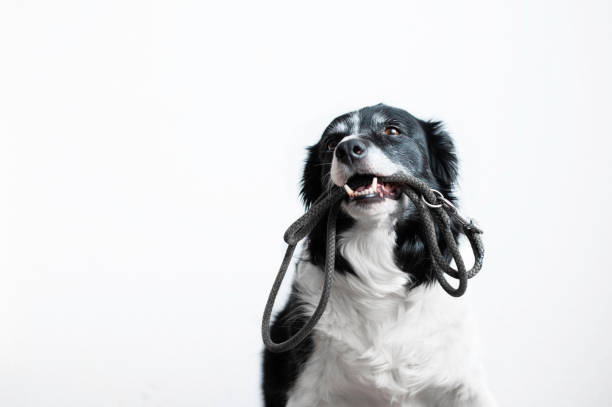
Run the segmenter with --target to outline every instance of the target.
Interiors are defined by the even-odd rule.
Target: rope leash
[[[265,307],[262,322],[262,339],[267,350],[277,353],[284,352],[294,348],[308,336],[320,319],[328,302],[334,277],[336,242],[336,223],[340,202],[347,194],[344,190],[336,186],[327,193],[321,195],[308,211],[292,224],[285,232],[284,239],[288,246]],[[424,235],[431,258],[435,277],[445,291],[452,296],[459,297],[465,293],[468,280],[477,274],[482,267],[484,248],[481,238],[482,231],[473,222],[462,217],[457,211],[456,207],[438,191],[432,189],[421,180],[407,175],[399,174],[380,178],[382,182],[402,185],[402,191],[416,207],[424,228]],[[327,233],[323,288],[319,302],[313,314],[297,333],[282,343],[272,342],[270,331],[270,322],[273,306],[297,244],[309,234],[323,217],[327,212]],[[475,260],[471,269],[467,270],[464,263],[451,229],[451,216],[458,221],[472,248]],[[442,254],[438,244],[436,222],[439,227],[442,239],[447,246],[458,269],[453,269]],[[456,289],[447,280],[444,273],[460,281]]]

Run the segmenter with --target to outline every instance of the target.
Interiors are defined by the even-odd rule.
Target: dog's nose
[[[355,161],[364,158],[367,153],[367,146],[365,142],[361,140],[357,139],[352,139],[341,143],[336,147],[335,153],[336,157],[341,161],[346,164],[350,164]]]

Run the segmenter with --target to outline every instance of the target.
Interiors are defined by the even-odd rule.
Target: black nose
[[[335,154],[338,159],[346,164],[350,164],[353,162],[363,158],[367,153],[367,146],[365,142],[361,140],[357,139],[352,139],[340,143],[335,150]]]

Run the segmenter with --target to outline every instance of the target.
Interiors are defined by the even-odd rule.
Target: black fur
[[[287,402],[287,394],[297,378],[302,364],[308,359],[312,351],[312,341],[309,336],[295,348],[284,353],[273,353],[268,351],[264,351],[263,370],[263,388],[265,407],[284,407]],[[302,315],[296,315],[295,310],[299,308],[298,300],[293,293],[284,308],[276,317],[271,329],[271,337],[274,342],[282,342],[295,334],[306,322],[306,318]]]
[[[452,139],[444,130],[441,122],[419,120],[403,110],[381,104],[360,109],[360,137],[370,143],[374,144],[394,162],[404,165],[414,174],[442,193],[453,202],[457,201],[453,193],[458,173],[458,164]],[[425,246],[420,220],[408,209],[396,224],[396,238],[395,261],[399,268],[412,275],[414,285],[434,283],[435,279],[432,270],[430,257]],[[298,376],[302,365],[312,352],[312,342],[310,338],[294,350],[279,355],[264,351],[263,381],[264,399],[267,407],[285,406],[287,394]],[[349,135],[350,131],[338,132],[338,123],[347,122],[351,115],[345,114],[337,118],[327,127],[318,143],[309,147],[302,180],[301,197],[307,208],[326,190],[329,184],[330,170],[333,154],[327,147],[330,142],[334,143]],[[296,296],[292,294],[285,308],[277,316],[272,328],[272,338],[276,341],[285,340],[305,323],[304,317],[291,315],[298,305]],[[320,267],[324,267],[326,234],[324,218],[312,231],[306,243],[310,261]],[[348,261],[336,252],[336,270],[341,273],[354,273]],[[338,219],[337,230],[338,234],[350,227],[355,222],[341,211]],[[385,135],[384,129],[389,126],[397,128],[402,133],[398,136]],[[383,124],[373,120],[375,114],[384,115],[386,120]],[[451,262],[445,246],[440,240],[440,248]],[[457,236],[458,226],[453,224],[453,233]]]

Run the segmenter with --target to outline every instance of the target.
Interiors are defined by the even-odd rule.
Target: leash
[[[286,252],[268,298],[263,314],[262,325],[262,337],[266,349],[275,353],[284,352],[294,348],[309,335],[323,314],[330,296],[335,266],[336,238],[336,223],[340,202],[347,193],[341,188],[335,186],[329,191],[321,195],[306,212],[285,231],[284,240],[288,245]],[[452,296],[459,297],[465,293],[468,280],[477,274],[482,267],[484,247],[480,236],[483,232],[470,220],[463,217],[458,213],[457,208],[438,191],[431,188],[422,181],[412,176],[399,174],[380,178],[382,182],[402,185],[402,191],[416,207],[424,228],[424,235],[431,258],[435,277],[445,291]],[[327,233],[323,288],[319,302],[313,314],[297,333],[281,343],[272,342],[270,331],[270,320],[273,306],[297,244],[309,234],[323,217],[327,212]],[[471,246],[475,260],[471,269],[467,270],[464,263],[451,229],[451,217],[458,221]],[[458,269],[453,269],[442,254],[438,245],[436,225]],[[459,281],[458,287],[454,288],[447,280],[444,273]]]

